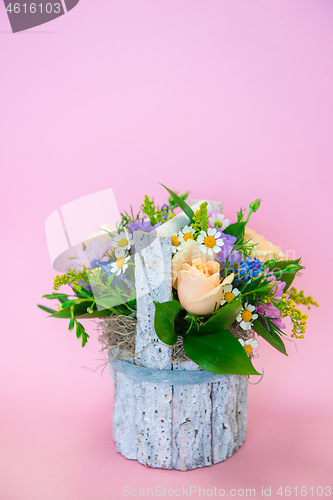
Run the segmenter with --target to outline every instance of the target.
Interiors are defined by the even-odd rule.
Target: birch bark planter
[[[147,466],[166,469],[187,470],[211,465],[222,461],[231,456],[245,441],[247,413],[247,377],[234,375],[215,375],[202,370],[192,361],[173,363],[171,356],[172,348],[160,342],[154,330],[154,300],[161,302],[171,300],[171,237],[148,233],[136,232],[134,236],[135,244],[135,272],[137,299],[137,329],[135,345],[135,362],[131,363],[118,361],[109,365],[114,382],[113,435],[117,451],[129,459],[134,459]]]

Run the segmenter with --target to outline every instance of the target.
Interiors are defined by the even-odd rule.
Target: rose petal
[[[216,261],[211,261],[206,263],[207,267],[212,275],[213,274],[219,273],[220,264]]]
[[[222,282],[221,284],[224,285],[231,284],[234,278],[234,273],[232,273],[226,277]]]
[[[207,278],[210,283],[212,283],[214,287],[218,287],[220,283],[220,279],[219,272],[212,275],[208,278]]]
[[[211,313],[215,310],[219,308],[222,298],[222,285],[218,286],[209,292],[194,300],[188,304],[188,308],[185,309],[193,314],[200,315],[206,315]]]
[[[251,254],[252,257],[256,257],[262,262],[272,259],[276,256],[278,256],[284,260],[288,260],[288,256],[284,255],[280,248],[281,247],[276,246],[272,243],[268,241],[262,236],[258,234],[254,231],[248,228],[246,228],[244,237],[244,241],[250,240],[254,243],[257,244],[254,248]]]
[[[176,253],[172,260],[172,286],[177,289],[177,276],[178,272],[182,267],[184,263],[192,264],[192,263],[195,258],[199,258],[205,262],[215,260],[215,256],[211,257],[209,256],[200,249],[200,245],[197,241],[189,239],[184,244],[180,250]]]
[[[178,274],[178,297],[181,304],[188,312],[189,303],[206,294],[214,290],[214,285],[205,277],[201,275],[184,270],[180,270]]]

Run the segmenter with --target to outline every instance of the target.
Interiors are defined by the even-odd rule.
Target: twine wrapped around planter
[[[167,235],[154,236],[149,233],[136,232],[134,236],[135,244],[135,276],[137,296],[137,321],[133,318],[119,319],[111,318],[103,322],[102,343],[113,350],[114,363],[109,364],[114,383],[113,435],[117,451],[129,459],[135,459],[147,466],[168,469],[186,470],[211,465],[222,461],[231,456],[245,440],[247,415],[247,377],[235,375],[215,375],[199,368],[194,362],[188,359],[181,345],[170,347],[159,341],[154,329],[154,300],[160,302],[171,300],[171,238]],[[119,327],[117,344],[112,344],[114,338],[108,334]],[[128,332],[124,334],[124,326],[127,321]]]

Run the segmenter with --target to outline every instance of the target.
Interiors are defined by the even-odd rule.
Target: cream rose
[[[220,282],[219,271],[219,263],[215,261],[205,262],[197,258],[193,260],[192,265],[184,263],[181,270],[178,271],[178,278],[177,283],[178,297],[181,304],[188,312],[198,315],[206,315],[211,313],[219,307],[221,303],[223,292],[223,286]]]
[[[177,288],[178,273],[183,267],[185,263],[192,265],[193,259],[200,259],[202,262],[215,261],[215,255],[210,256],[200,250],[200,245],[196,240],[188,239],[182,246],[181,250],[176,253],[172,260],[172,287]]]
[[[250,243],[258,244],[254,248],[253,252],[251,254],[252,257],[256,257],[262,262],[278,257],[284,260],[288,260],[287,256],[283,254],[280,247],[276,246],[272,243],[266,240],[263,236],[259,235],[254,231],[246,227],[245,232],[244,241],[252,240]]]

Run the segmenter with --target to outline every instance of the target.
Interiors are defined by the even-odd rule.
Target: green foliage
[[[249,208],[250,209],[246,220],[246,224],[247,224],[252,214],[252,213],[256,212],[259,208],[262,200],[258,199],[253,202],[250,203]]]
[[[88,340],[89,336],[85,330],[84,326],[76,320],[75,319],[76,329],[76,336],[79,340],[81,337],[82,341],[82,346],[83,348],[86,344]]]
[[[253,303],[259,300],[260,301],[265,298],[267,302],[272,298],[275,292],[276,282],[272,280],[268,280],[267,275],[262,274],[256,278],[253,278],[243,283],[238,286],[241,293],[242,297],[246,297],[246,300]]]
[[[210,372],[220,374],[255,375],[260,375],[253,366],[244,349],[236,338],[229,332],[223,329],[207,335],[195,336],[190,334],[183,336],[183,344],[186,354],[196,363],[202,368]]]
[[[161,303],[154,301],[155,307],[155,312],[154,325],[155,331],[160,340],[164,343],[168,345],[173,345],[177,340],[177,335],[175,332],[174,322],[179,312],[182,308],[181,304],[175,300],[170,301]]]
[[[94,299],[99,306],[105,308],[109,309],[122,315],[131,315],[132,307],[126,304],[132,304],[136,297],[135,287],[134,266],[133,259],[127,263],[128,267],[126,271],[126,280],[122,279],[117,282],[117,277],[113,273],[108,276],[109,273],[103,272],[101,268],[97,268],[89,270],[89,280],[93,288],[94,294]]]
[[[162,184],[160,183],[169,193],[174,201],[175,205],[180,207],[188,217],[190,221],[190,225],[191,224],[193,217],[194,213],[192,209],[190,207],[185,201],[187,197],[187,193],[184,195],[178,196],[176,192],[174,192]]]
[[[241,222],[243,221],[244,213],[245,210],[241,209],[237,212],[237,222]]]
[[[242,245],[244,241],[244,235],[246,223],[244,222],[235,222],[237,223],[230,224],[224,231],[225,234],[231,235],[236,237],[237,238],[236,242],[238,245]]]
[[[269,269],[271,273],[275,275],[278,280],[285,282],[284,292],[286,292],[291,285],[296,275],[299,270],[304,269],[304,266],[300,265],[301,258],[295,260],[285,260],[275,261],[273,265]]]
[[[202,230],[207,232],[208,226],[208,212],[207,205],[208,207],[208,202],[202,202],[204,203],[200,204],[200,208],[194,212],[191,225],[193,225],[192,226],[196,232],[197,237]]]
[[[274,323],[266,320],[266,325],[269,329],[269,330],[262,325],[258,319],[253,322],[252,328],[255,332],[263,338],[271,345],[280,352],[288,356],[286,349],[282,340],[280,336],[274,331],[273,327]],[[265,317],[261,319],[265,322]]]
[[[139,220],[140,211],[135,217],[134,214],[132,205],[130,205],[130,209],[131,213],[129,215],[127,211],[125,211],[120,213],[122,227],[126,227],[129,222],[133,223]]]
[[[218,329],[225,329],[230,327],[235,320],[238,315],[241,311],[242,307],[241,300],[239,299],[234,299],[229,303],[219,308],[206,322],[202,324],[198,333],[201,335],[214,333]]]
[[[102,273],[101,267],[89,271],[90,275],[89,280],[94,287],[94,292],[98,298],[98,304],[105,309],[98,309],[94,295],[87,290],[77,282],[81,280],[82,274],[76,273],[72,273],[68,272],[63,278],[63,284],[73,282],[74,297],[67,294],[59,293],[46,294],[44,297],[50,300],[59,300],[59,305],[57,310],[40,305],[37,306],[55,318],[65,318],[69,319],[69,332],[76,328],[77,338],[82,338],[82,347],[87,343],[89,336],[86,332],[84,326],[77,320],[107,317],[113,314],[122,315],[126,316],[132,314],[136,307],[135,289],[133,284],[128,279],[126,284],[120,279],[118,285],[115,281],[115,275],[107,276],[107,273]],[[134,280],[134,268],[132,263],[128,274],[130,279]],[[88,274],[84,269],[86,279],[88,282]]]
[[[176,201],[174,200],[173,196],[168,197],[169,209],[172,213],[174,210],[178,205]],[[176,190],[174,193],[177,196],[179,196],[180,199],[185,202],[186,198],[187,199],[189,192],[184,193],[179,195],[178,194]]]

